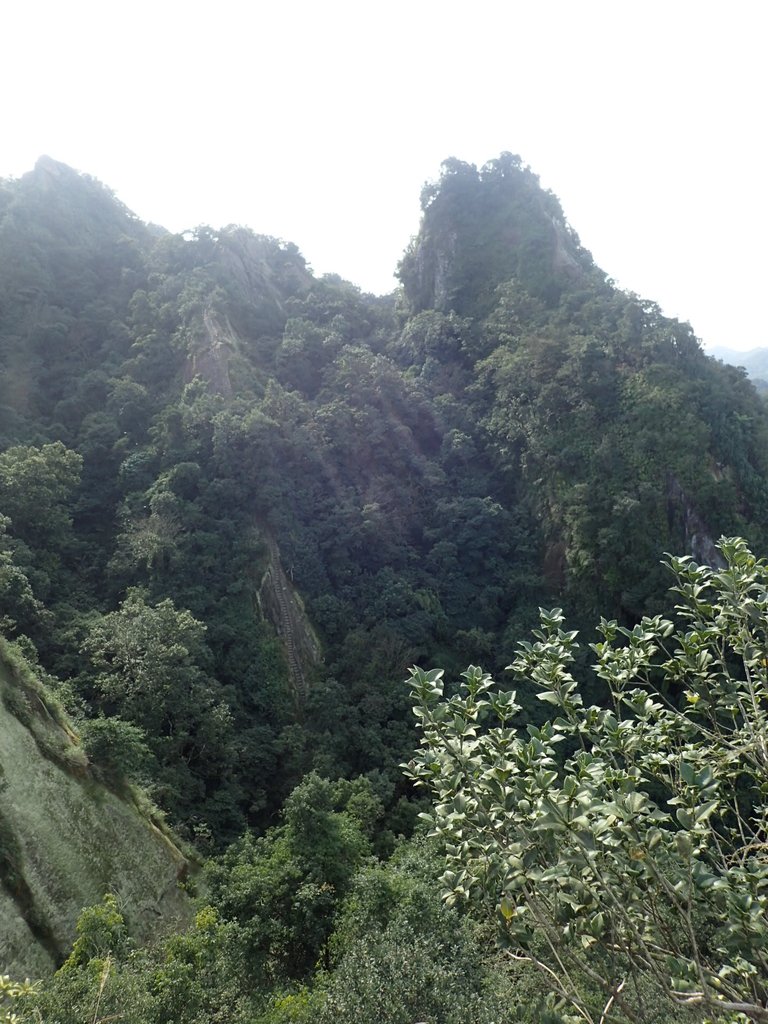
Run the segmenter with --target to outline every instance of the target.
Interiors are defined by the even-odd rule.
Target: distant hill
[[[755,385],[758,391],[763,392],[768,391],[768,347],[758,347],[745,352],[731,349],[723,346],[718,346],[711,349],[711,355],[729,365],[743,367]]]

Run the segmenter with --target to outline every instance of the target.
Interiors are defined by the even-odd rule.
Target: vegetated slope
[[[630,622],[659,607],[667,584],[657,565],[666,549],[710,558],[718,534],[743,534],[760,550],[766,537],[767,413],[743,373],[706,359],[689,326],[664,318],[654,304],[620,291],[596,268],[551,195],[508,153],[480,169],[453,159],[424,194],[422,228],[400,264],[401,293],[371,297],[336,277],[313,278],[296,247],[234,226],[176,237],[142,225],[96,183],[49,161],[0,190],[0,282],[0,356],[10,387],[1,422],[7,450],[0,460],[0,509],[10,517],[3,550],[27,589],[10,599],[9,628],[31,637],[46,668],[66,680],[70,707],[83,717],[119,715],[144,731],[158,797],[180,827],[199,842],[226,843],[248,823],[265,826],[300,776],[314,766],[330,776],[372,773],[389,807],[406,791],[395,767],[413,745],[401,678],[410,662],[502,669],[543,604],[565,603],[585,623],[598,611]],[[291,686],[292,647],[259,612],[259,590],[273,544],[323,648],[324,660]],[[19,497],[24,468],[43,460],[60,513],[29,527],[34,510]],[[137,662],[130,655],[149,635],[154,656]]]
[[[140,942],[151,942],[190,922],[191,904],[177,884],[188,868],[186,859],[165,834],[125,796],[120,797],[94,778],[82,748],[74,742],[70,728],[19,655],[4,644],[0,653],[0,910],[0,963],[5,971],[21,977],[46,974],[66,958],[75,934],[74,925],[83,907],[99,902],[107,891],[116,894],[134,936]]]
[[[761,543],[765,537],[766,412],[742,373],[706,358],[689,326],[664,318],[654,304],[617,290],[592,262],[565,221],[556,200],[533,187],[530,172],[508,154],[479,170],[456,162],[447,163],[439,186],[425,190],[423,228],[401,264],[401,277],[412,308],[417,311],[431,297],[433,305],[469,314],[471,327],[464,351],[471,366],[472,408],[488,435],[498,469],[518,476],[538,515],[545,535],[545,566],[564,596],[578,593],[581,612],[586,604],[632,620],[657,603],[662,586],[655,566],[664,550],[688,550],[700,558],[712,556],[710,538],[724,532],[751,532]],[[465,294],[458,285],[473,274],[454,258],[457,247],[462,260],[481,265],[484,287]],[[505,240],[515,232],[518,240],[511,254]],[[500,254],[489,263],[488,251]]]

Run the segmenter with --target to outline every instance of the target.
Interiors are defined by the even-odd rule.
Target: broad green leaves
[[[12,981],[10,977],[5,975],[0,975],[0,1024],[16,1024],[21,1020],[12,1008],[14,1003],[19,999],[32,993],[33,987],[28,980],[22,983]]]
[[[593,670],[607,688],[610,708],[585,707],[571,669],[577,648],[576,633],[564,630],[561,611],[543,612],[533,642],[521,642],[511,669],[523,687],[533,686],[556,717],[539,729],[514,727],[514,695],[502,693],[482,670],[470,667],[456,695],[447,698],[441,672],[412,669],[411,683],[423,744],[405,773],[433,794],[432,833],[444,840],[448,870],[443,879],[447,901],[470,899],[494,908],[506,942],[526,951],[585,1020],[598,1022],[580,990],[579,977],[600,983],[606,993],[605,1020],[643,1020],[642,1005],[619,987],[628,976],[643,977],[680,1002],[705,1006],[711,1012],[743,1012],[756,1021],[768,1020],[768,811],[766,807],[768,683],[768,570],[738,538],[719,544],[727,567],[718,573],[684,558],[669,561],[675,575],[680,627],[657,615],[630,629],[601,620],[601,640],[589,646],[597,659]]]

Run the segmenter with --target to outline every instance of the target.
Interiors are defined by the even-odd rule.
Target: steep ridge
[[[264,536],[268,554],[268,567],[261,581],[258,598],[261,614],[269,620],[280,638],[288,666],[291,695],[299,715],[307,698],[312,670],[321,662],[321,645],[307,617],[302,600],[283,568],[279,548],[273,533],[266,529]],[[186,371],[190,379],[201,377],[210,393],[228,401],[232,399],[233,391],[230,369],[230,356],[238,349],[238,341],[230,320],[215,311],[209,302],[202,312],[202,334],[198,346],[190,353]],[[249,292],[266,293],[271,302],[277,303],[276,291],[262,271],[262,278],[258,285],[252,280],[248,280]],[[243,261],[239,267],[248,267]]]
[[[234,333],[228,321],[222,326],[210,306],[203,311],[204,340],[199,350],[191,353],[189,368],[190,379],[200,375],[206,382],[212,392],[229,399],[232,395],[232,387],[229,369],[229,357],[233,349]]]
[[[292,696],[299,714],[308,695],[312,672],[321,662],[322,656],[320,643],[307,617],[302,601],[283,568],[277,543],[272,533],[266,533],[265,540],[268,552],[269,565],[262,579],[259,594],[259,602],[263,613],[273,624],[282,642],[288,664]]]
[[[659,606],[666,578],[660,564],[666,551],[685,551],[695,557],[715,558],[714,538],[742,533],[760,550],[768,536],[766,495],[768,416],[744,374],[706,357],[690,325],[667,318],[654,303],[618,289],[582,247],[554,196],[541,190],[535,175],[514,156],[505,154],[482,167],[446,160],[440,180],[422,192],[423,221],[399,268],[410,313],[464,317],[463,357],[468,365],[474,429],[485,427],[497,472],[517,481],[518,493],[534,509],[545,539],[544,575],[558,589],[556,600],[591,619],[605,612],[631,622]]]

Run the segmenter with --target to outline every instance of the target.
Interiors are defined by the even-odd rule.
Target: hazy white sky
[[[506,150],[519,153],[561,199],[567,216],[600,265],[623,286],[659,302],[667,314],[689,321],[706,343],[745,348],[768,344],[763,313],[768,229],[766,112],[768,7],[760,0],[415,0],[302,2],[135,0],[128,5],[102,0],[29,0],[2,6],[0,177],[19,176],[44,152],[106,182],[137,215],[174,229],[239,222],[295,242],[317,272],[335,271],[370,291],[390,291],[395,263],[418,225],[420,189],[449,155],[480,164]]]

